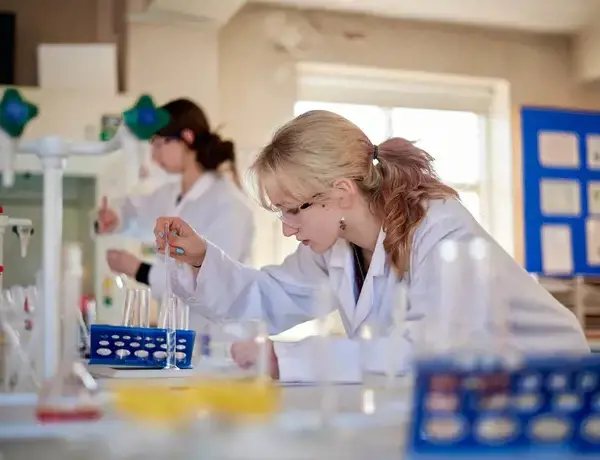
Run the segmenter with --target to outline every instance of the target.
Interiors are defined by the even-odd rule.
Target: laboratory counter
[[[409,410],[411,384],[407,381],[398,387],[395,393],[387,396],[392,402],[384,404],[386,410],[378,410],[375,401],[366,401],[367,412],[375,412],[371,415],[365,415],[365,391],[361,385],[339,385],[330,388],[332,415],[324,418],[321,414],[322,389],[314,386],[281,385],[281,410],[269,424],[246,424],[243,429],[232,429],[231,425],[218,424],[195,429],[210,431],[188,431],[182,427],[175,438],[164,429],[159,430],[150,425],[125,422],[109,409],[102,421],[76,424],[38,424],[35,420],[35,395],[11,395],[0,407],[0,450],[2,460],[40,459],[49,460],[123,460],[164,458],[168,455],[170,460],[212,459],[301,460],[344,458],[348,460],[372,457],[381,460],[402,458],[403,442]]]

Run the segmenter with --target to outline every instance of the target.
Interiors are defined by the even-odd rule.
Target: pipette
[[[171,274],[170,267],[171,263],[170,250],[170,228],[168,222],[164,227],[165,241],[164,268],[165,270],[165,294],[164,303],[166,338],[166,361],[164,369],[178,369],[176,362],[176,339],[177,317],[176,306],[171,287]]]

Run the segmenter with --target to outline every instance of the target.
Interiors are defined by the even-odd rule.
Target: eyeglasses
[[[168,143],[174,141],[178,141],[182,139],[178,136],[153,136],[150,140],[150,144],[154,147],[160,147]]]
[[[295,208],[279,209],[277,211],[278,218],[285,224],[293,228],[299,228],[301,224],[301,213],[306,210],[313,206],[314,201],[306,202]],[[317,194],[312,198],[315,199],[321,194]]]

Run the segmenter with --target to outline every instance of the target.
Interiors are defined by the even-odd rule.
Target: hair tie
[[[379,147],[378,145],[374,145],[373,151],[373,155],[372,162],[374,166],[378,165],[380,161],[379,160],[378,155],[379,157]]]

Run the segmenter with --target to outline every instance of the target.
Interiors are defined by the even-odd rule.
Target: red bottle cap
[[[1,264],[0,266],[0,273],[3,273],[4,269],[4,268]]]
[[[0,214],[4,213],[3,212],[3,207],[0,206]]]

